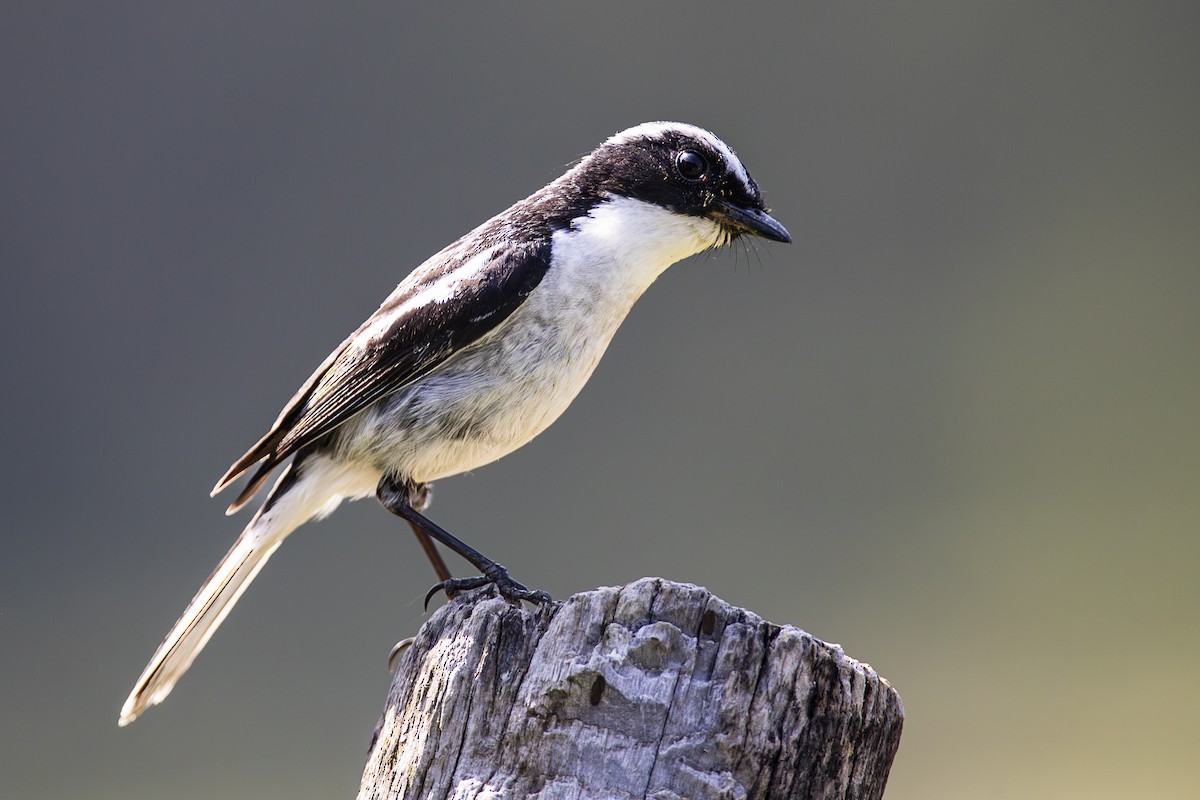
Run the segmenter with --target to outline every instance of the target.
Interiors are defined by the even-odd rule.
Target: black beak
[[[713,218],[739,233],[747,233],[777,242],[791,243],[792,239],[787,230],[764,210],[742,206],[727,200],[716,200],[710,212]]]

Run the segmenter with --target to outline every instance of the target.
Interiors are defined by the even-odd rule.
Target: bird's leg
[[[418,487],[400,482],[386,475],[381,480],[377,489],[377,496],[385,508],[409,522],[413,529],[440,542],[474,565],[483,575],[471,578],[445,578],[430,590],[426,597],[426,603],[438,590],[449,593],[476,588],[490,583],[495,584],[501,595],[510,600],[525,600],[536,603],[552,602],[549,594],[543,591],[531,590],[510,576],[507,569],[455,537],[417,511],[413,506],[412,498]]]
[[[452,575],[449,570],[435,544],[426,532],[410,519],[409,523],[413,532],[424,551],[440,582],[445,582],[452,579]]]
[[[431,564],[440,581],[450,580],[452,576],[436,545],[424,531],[415,524],[410,522],[410,527]],[[417,512],[424,511],[428,507],[432,492],[432,483],[414,484],[406,486],[408,504]]]

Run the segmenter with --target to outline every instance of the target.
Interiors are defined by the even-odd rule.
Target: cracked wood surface
[[[401,657],[368,756],[358,800],[505,798],[537,797],[541,800],[724,798],[880,798],[901,734],[903,712],[899,696],[873,669],[795,627],[772,625],[751,612],[730,606],[700,587],[648,577],[623,587],[600,588],[535,611],[512,607],[486,588],[460,596],[435,613]]]

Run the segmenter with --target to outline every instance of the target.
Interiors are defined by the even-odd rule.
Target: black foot
[[[444,591],[451,598],[457,593],[481,587],[493,583],[503,598],[512,601],[527,601],[537,604],[544,604],[554,602],[547,592],[539,590],[531,590],[511,577],[506,569],[501,564],[493,564],[484,575],[468,578],[451,578],[434,585],[425,596],[425,607],[427,608],[429,600],[440,591]]]

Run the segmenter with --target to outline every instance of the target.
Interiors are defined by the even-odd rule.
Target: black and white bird
[[[542,601],[550,598],[513,580],[501,566],[454,538],[422,515],[432,481],[483,466],[524,445],[553,422],[579,393],[635,301],[674,262],[747,234],[790,243],[787,230],[768,214],[760,190],[734,152],[712,133],[692,125],[658,122],[638,125],[608,139],[564,175],[435,254],[404,279],[380,307],[321,364],[282,411],[272,428],[217,483],[214,494],[254,467],[250,480],[229,508],[231,514],[247,503],[277,468],[289,461],[263,504],[154,654],[119,714],[122,727],[166,697],[261,568],[289,534],[305,522],[329,514],[344,500],[376,495],[389,510],[408,520],[431,556],[447,591],[494,583],[507,598]],[[450,580],[427,537],[436,539],[467,558],[484,574],[478,578]]]

